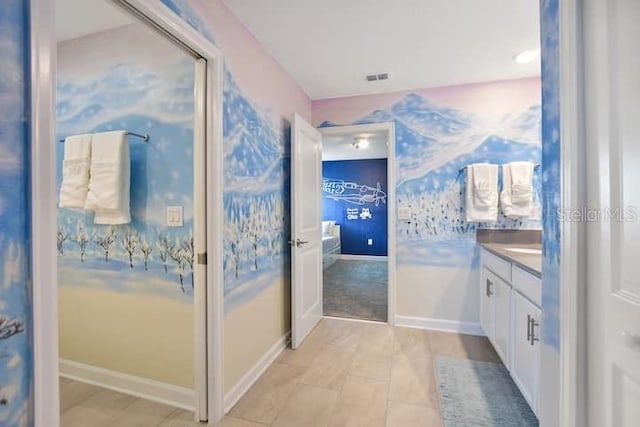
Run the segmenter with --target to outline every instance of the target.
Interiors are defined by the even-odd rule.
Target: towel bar
[[[126,135],[133,136],[143,139],[143,141],[148,142],[150,138],[151,137],[147,134],[143,134],[127,131],[126,130]],[[62,143],[66,140],[64,139],[61,139],[58,141]]]

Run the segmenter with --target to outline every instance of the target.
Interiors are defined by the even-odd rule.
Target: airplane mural
[[[327,178],[323,178],[323,192],[326,193],[328,198],[338,201],[359,205],[363,205],[369,203],[373,203],[378,206],[382,203],[386,203],[386,193],[382,191],[380,182],[377,182],[376,188],[366,185],[342,180],[338,180]]]

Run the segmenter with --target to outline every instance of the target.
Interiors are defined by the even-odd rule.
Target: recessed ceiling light
[[[514,61],[520,64],[525,64],[530,63],[539,57],[540,53],[540,49],[534,49],[532,50],[527,50],[520,53],[514,57]]]
[[[351,147],[356,149],[367,148],[369,147],[369,140],[366,138],[361,137],[359,138],[355,138],[353,144],[352,142]]]

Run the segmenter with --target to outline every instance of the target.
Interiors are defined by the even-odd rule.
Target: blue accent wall
[[[341,227],[341,236],[342,254],[386,256],[388,248],[387,241],[387,159],[367,159],[361,160],[323,161],[323,220],[335,220]],[[368,239],[373,239],[373,245],[368,245]]]
[[[33,425],[32,406],[32,356],[31,287],[29,271],[29,224],[30,210],[28,200],[29,165],[28,80],[28,2],[21,0],[3,0],[0,4],[0,426],[12,426],[27,427]]]

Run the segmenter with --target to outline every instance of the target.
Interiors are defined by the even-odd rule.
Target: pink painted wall
[[[381,94],[319,100],[312,102],[312,112],[313,122],[316,126],[325,121],[343,124],[349,124],[358,119],[365,116],[374,110],[395,104],[410,94],[418,94],[441,108],[450,108],[476,115],[480,118],[502,116],[515,112],[524,111],[532,105],[540,103],[540,78],[533,78],[433,88],[420,89]]]
[[[266,110],[289,120],[294,113],[298,113],[307,120],[311,121],[311,100],[297,84],[267,52],[264,48],[221,0],[195,0],[190,2],[192,6],[213,31],[215,38],[216,44],[223,52],[226,65],[243,91],[247,95],[257,104]]]

